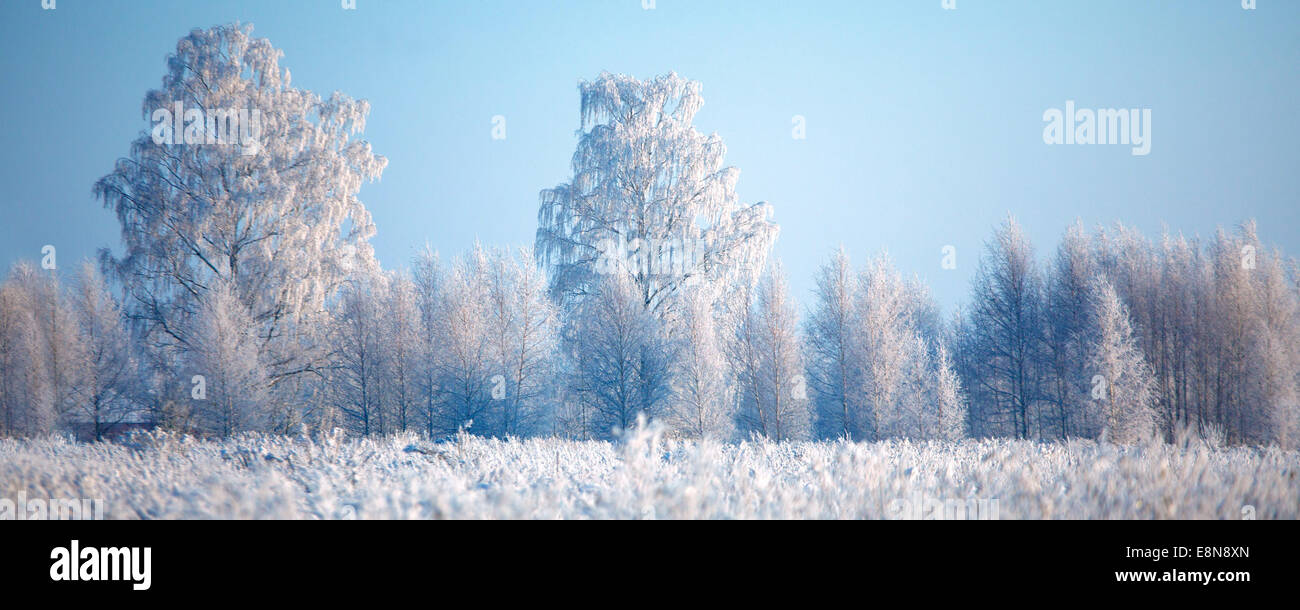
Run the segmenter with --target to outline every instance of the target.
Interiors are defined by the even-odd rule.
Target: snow
[[[0,440],[0,497],[103,498],[106,518],[459,519],[498,518],[547,519],[892,518],[899,499],[996,500],[1001,519],[1078,518],[1241,518],[1249,505],[1257,518],[1300,518],[1300,453],[1275,449],[1215,448],[1193,441],[1180,444],[1148,443],[1125,447],[1086,441],[1044,443],[1010,440],[852,443],[848,442],[748,442],[733,444],[673,440],[652,425],[617,442],[488,439],[465,434],[434,444],[411,435],[350,439],[338,434],[313,438],[243,434],[219,442],[160,433],[140,434],[121,444],[71,442],[63,439]]]

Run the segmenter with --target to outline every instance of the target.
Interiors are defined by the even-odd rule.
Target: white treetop
[[[643,305],[663,321],[675,316],[683,287],[689,284],[711,286],[750,285],[757,279],[777,233],[765,202],[742,207],[734,191],[740,170],[722,165],[726,149],[719,135],[703,135],[691,125],[702,103],[700,84],[672,73],[644,81],[627,76],[602,73],[596,80],[581,82],[581,136],[572,160],[573,174],[570,182],[542,191],[536,247],[539,260],[551,267],[552,292],[565,300],[578,299],[593,290],[596,274],[618,274],[628,277]]]
[[[329,298],[351,273],[375,267],[369,239],[375,231],[369,214],[357,195],[363,181],[378,179],[387,162],[356,137],[364,128],[369,105],[336,92],[327,99],[290,85],[290,73],[277,65],[281,52],[264,39],[252,38],[251,27],[229,25],[194,31],[179,41],[160,88],[146,93],[142,112],[155,123],[152,133],[142,133],[112,171],[95,183],[95,193],[121,222],[124,251],[120,257],[102,254],[125,289],[124,307],[130,317],[142,325],[153,345],[195,350],[189,330],[202,327],[188,320],[200,312],[216,285],[226,285],[252,325],[260,360],[266,364],[267,385],[318,366],[306,339]],[[234,116],[244,118],[237,143],[210,136]],[[183,110],[185,137],[165,132],[163,111]]]

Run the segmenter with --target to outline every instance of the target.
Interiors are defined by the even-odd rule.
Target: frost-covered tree
[[[1246,404],[1250,410],[1243,436],[1252,442],[1260,444],[1276,444],[1285,448],[1296,448],[1300,422],[1300,359],[1296,359],[1300,352],[1300,305],[1295,291],[1289,284],[1280,253],[1272,251],[1260,254],[1252,278],[1255,290],[1256,318],[1250,352],[1249,378],[1246,390]]]
[[[492,253],[488,282],[490,331],[493,336],[493,356],[504,386],[500,388],[500,397],[493,396],[497,434],[518,436],[531,434],[540,429],[546,417],[546,402],[553,397],[559,329],[558,310],[548,297],[548,276],[539,268],[530,248],[522,248],[514,258],[504,251],[497,250]]]
[[[1024,314],[1016,315],[1018,302],[1032,305],[1032,279],[1033,268],[1019,252],[1029,252],[1027,241],[1014,238],[1006,226],[999,230],[977,278],[972,313],[957,324],[955,361],[971,399],[969,420],[977,434],[1005,434],[1013,423],[1015,433],[1042,436],[1115,434],[1115,411],[1091,394],[1103,392],[1093,378],[1106,380],[1105,394],[1113,393],[1116,380],[1095,371],[1098,350],[1097,285],[1108,284],[1124,311],[1124,325],[1153,384],[1150,389],[1152,421],[1157,434],[1173,440],[1185,429],[1234,444],[1294,444],[1300,387],[1296,371],[1300,300],[1296,262],[1260,245],[1253,222],[1245,222],[1233,233],[1219,229],[1210,241],[1165,233],[1158,244],[1123,224],[1100,229],[1089,239],[1077,225],[1068,231],[1047,271],[1041,307],[1018,306]],[[1035,359],[1032,337],[1036,325],[1042,348]],[[1105,353],[1124,352],[1123,342],[1111,342]],[[1146,411],[1138,410],[1137,428],[1143,428]],[[1020,411],[1021,395],[1028,397],[1030,408]]]
[[[492,419],[494,376],[501,374],[493,356],[492,332],[490,325],[490,288],[486,281],[490,263],[487,251],[477,243],[471,253],[456,260],[444,283],[435,332],[438,342],[436,361],[439,391],[442,402],[435,428],[442,433],[452,433],[465,428],[487,435],[496,435]]]
[[[336,306],[330,340],[334,349],[332,370],[329,376],[329,391],[335,407],[354,431],[363,435],[380,434],[424,428],[425,396],[422,389],[427,368],[426,333],[421,314],[419,288],[411,278],[400,272],[357,277],[343,290]]]
[[[387,297],[387,282],[384,276],[365,276],[354,281],[341,291],[330,339],[334,349],[334,362],[330,376],[331,393],[335,406],[343,416],[349,428],[362,435],[381,434],[387,431],[385,417],[389,379],[387,333],[390,327],[385,309]]]
[[[672,73],[645,81],[603,72],[596,80],[581,82],[580,140],[572,159],[573,176],[567,183],[542,191],[536,242],[537,256],[550,268],[553,293],[564,303],[580,300],[598,287],[602,275],[622,275],[632,286],[643,306],[661,320],[670,321],[677,315],[685,285],[750,286],[760,272],[777,232],[766,203],[741,206],[734,191],[740,170],[722,165],[726,147],[717,135],[704,136],[691,125],[702,103],[700,84]]]
[[[2,433],[9,436],[32,436],[51,432],[56,422],[56,411],[46,367],[46,344],[42,337],[36,316],[38,295],[34,294],[32,278],[36,273],[29,263],[21,262],[14,265],[6,281],[0,287],[0,424]]]
[[[83,344],[79,339],[77,322],[69,300],[60,285],[58,274],[39,271],[26,261],[14,265],[5,283],[7,293],[1,343],[7,361],[3,393],[4,409],[13,433],[31,435],[48,433],[72,423],[69,417],[76,406],[75,390],[83,373]]]
[[[188,320],[192,327],[184,330],[186,336],[190,337],[190,348],[185,352],[188,371],[194,376],[201,376],[201,380],[185,379],[196,385],[190,395],[201,430],[211,435],[226,436],[248,430],[284,430],[283,422],[270,421],[271,414],[265,409],[266,393],[265,374],[259,357],[257,327],[248,314],[247,306],[239,298],[234,288],[225,282],[218,281],[200,307]]]
[[[913,332],[901,334],[902,341],[895,361],[896,371],[892,378],[892,385],[884,395],[886,400],[873,399],[877,438],[901,438],[920,439],[939,436],[939,411],[932,402],[933,397],[927,390],[931,385],[929,378],[927,343],[920,336]]]
[[[1161,245],[1161,280],[1162,292],[1159,300],[1163,324],[1159,328],[1164,334],[1157,343],[1160,347],[1150,358],[1156,373],[1159,393],[1160,409],[1172,428],[1169,432],[1188,427],[1203,433],[1202,425],[1210,421],[1204,418],[1203,396],[1195,382],[1200,341],[1200,329],[1204,327],[1209,281],[1209,275],[1199,241],[1165,233]]]
[[[133,399],[140,407],[143,423],[165,430],[191,432],[198,428],[195,409],[196,403],[192,398],[192,377],[184,377],[187,366],[183,352],[163,348],[142,340],[133,331],[131,345],[138,369]]]
[[[70,419],[88,423],[95,440],[103,440],[104,434],[115,426],[136,416],[136,377],[139,373],[119,305],[95,264],[87,262],[82,265],[71,297],[72,307],[78,326],[81,359],[70,391],[72,408]]]
[[[420,318],[420,343],[421,353],[418,383],[420,395],[421,412],[425,434],[432,438],[439,423],[438,415],[441,405],[438,364],[435,358],[439,344],[436,332],[439,328],[438,322],[441,309],[443,272],[437,253],[427,244],[414,259],[412,275]]]
[[[758,434],[774,440],[808,440],[812,434],[812,412],[808,397],[801,342],[795,304],[789,293],[783,269],[778,262],[773,262],[755,288],[751,306],[734,317],[729,350],[734,368],[743,372],[738,385],[738,429],[743,434]]]
[[[1243,234],[1231,235],[1221,229],[1217,231],[1209,253],[1213,282],[1213,288],[1209,335],[1214,350],[1207,357],[1214,371],[1213,410],[1216,423],[1224,428],[1229,443],[1240,443],[1246,441],[1253,425],[1252,414],[1247,410],[1250,380],[1259,368],[1252,360],[1257,333],[1252,277],[1258,271],[1243,264],[1242,249],[1247,246],[1259,249],[1252,226]]]
[[[1039,393],[1041,338],[1041,282],[1032,247],[1015,219],[1008,217],[987,244],[972,284],[972,299],[965,328],[968,334],[963,343],[969,378],[964,383],[976,411],[971,420],[979,427],[971,432],[976,435],[1013,435],[1024,439],[1039,431],[1031,420]]]
[[[28,361],[28,357],[34,338],[31,333],[32,325],[29,311],[19,290],[12,284],[6,282],[0,285],[0,430],[6,437],[23,433],[23,422],[26,406],[24,398],[26,394],[25,381],[22,371]]]
[[[661,324],[644,306],[639,293],[628,277],[613,275],[606,278],[596,287],[596,291],[578,307],[566,330],[572,365],[570,387],[581,409],[581,418],[589,434],[599,438],[608,438],[614,430],[629,430],[636,426],[640,415],[652,420],[661,416],[671,390],[670,380],[671,346],[663,331]]]
[[[893,266],[888,257],[882,254],[869,262],[859,278],[860,291],[855,300],[850,344],[857,361],[861,363],[860,390],[863,418],[871,427],[859,433],[867,438],[954,439],[964,437],[966,413],[965,397],[948,354],[941,325],[937,321],[937,307],[924,286],[918,282],[905,280]]]
[[[961,386],[960,379],[947,347],[941,343],[934,352],[927,404],[935,408],[938,429],[932,437],[947,440],[958,440],[967,436],[967,407],[965,395]]]
[[[336,92],[328,98],[291,86],[289,72],[278,65],[281,53],[266,40],[251,37],[251,27],[226,25],[192,32],[180,40],[169,59],[161,87],[146,93],[142,112],[154,125],[133,142],[129,154],[95,184],[94,193],[120,220],[124,253],[101,255],[124,289],[124,309],[151,347],[182,352],[207,350],[191,332],[207,323],[195,317],[214,309],[218,286],[231,295],[220,307],[243,307],[243,312],[224,312],[233,317],[245,317],[255,326],[250,336],[263,378],[256,383],[286,403],[295,399],[284,380],[321,369],[328,351],[319,344],[327,302],[350,274],[376,268],[368,240],[375,231],[368,212],[357,195],[363,181],[378,179],[387,162],[356,136],[364,129],[369,105]],[[206,137],[244,115],[238,142]]]
[[[893,436],[910,436],[915,434],[914,420],[919,416],[918,412],[905,412],[908,406],[917,407],[914,401],[919,389],[914,376],[925,364],[924,342],[919,340],[912,322],[915,303],[912,291],[884,254],[867,263],[859,281],[861,292],[855,306],[856,337],[853,343],[863,367],[861,390],[863,397],[864,421],[868,426],[856,432],[855,437],[875,438]]]
[[[1046,274],[1044,302],[1045,310],[1043,331],[1044,345],[1044,398],[1054,406],[1053,427],[1054,436],[1096,436],[1098,422],[1091,421],[1090,375],[1084,368],[1088,338],[1085,334],[1093,300],[1091,289],[1100,272],[1093,263],[1090,245],[1081,224],[1076,222],[1067,231]]]
[[[47,405],[52,418],[48,423],[51,427],[68,424],[67,418],[74,405],[73,389],[81,372],[82,346],[77,337],[77,323],[67,298],[62,289],[57,271],[43,272],[26,263],[20,263],[14,267],[10,280],[20,287],[33,320],[38,346],[31,356],[38,369],[36,373],[43,378],[39,383],[47,393],[43,400]],[[43,406],[38,412],[46,411]]]
[[[1167,306],[1160,268],[1161,264],[1157,249],[1152,247],[1151,242],[1135,228],[1116,223],[1112,228],[1099,228],[1095,237],[1094,261],[1102,276],[1112,285],[1127,309],[1137,341],[1159,384],[1167,374],[1170,359],[1167,348],[1169,341]],[[1172,409],[1167,405],[1157,403],[1157,424],[1167,436],[1173,431]]]
[[[735,422],[732,410],[732,390],[727,381],[726,363],[716,325],[714,304],[702,290],[687,295],[684,305],[682,330],[672,373],[672,391],[669,422],[676,433],[688,438],[706,438],[724,441],[732,439],[735,432]]]
[[[389,407],[392,414],[391,430],[404,432],[416,425],[416,416],[421,407],[421,373],[426,352],[422,337],[423,331],[417,288],[411,278],[402,273],[392,273],[389,278],[381,318],[386,324],[382,331],[382,348],[388,352],[385,359]]]
[[[729,380],[735,405],[733,409],[737,422],[737,433],[752,434],[752,425],[743,423],[747,413],[751,419],[761,412],[764,365],[759,322],[757,314],[756,289],[743,290],[723,308],[724,323],[722,344],[730,373]]]
[[[815,293],[818,301],[806,325],[810,388],[819,407],[817,413],[821,437],[867,440],[882,438],[959,438],[965,436],[966,402],[956,369],[946,347],[949,333],[938,320],[938,309],[925,286],[918,281],[903,279],[885,254],[873,258],[859,274],[854,273],[842,251],[821,271]]]
[[[905,438],[917,440],[932,439],[955,440],[965,437],[967,409],[960,383],[944,346],[933,344],[915,332],[905,344],[903,352],[902,373],[889,402],[878,411],[877,434],[879,438]]]
[[[1094,378],[1094,398],[1101,401],[1102,423],[1102,437],[1116,443],[1129,444],[1151,437],[1155,432],[1155,383],[1150,367],[1146,362],[1132,330],[1127,310],[1112,286],[1106,280],[1098,280],[1092,289],[1093,301],[1088,332],[1089,338],[1087,369],[1100,379]]]
[[[429,247],[415,258],[413,276],[398,283],[408,284],[409,296],[398,299],[389,287],[390,311],[403,311],[404,326],[412,333],[408,342],[386,341],[383,353],[387,379],[410,378],[409,388],[391,383],[386,401],[394,403],[400,416],[404,404],[412,415],[418,410],[426,435],[453,433],[465,429],[484,436],[527,436],[544,429],[554,395],[559,322],[558,313],[547,294],[547,280],[526,247],[513,256],[505,250],[488,249],[476,244],[472,251],[454,261],[449,273],[444,273],[436,255]],[[400,372],[397,363],[410,359]],[[390,322],[388,336],[396,332]]]
[[[857,280],[846,251],[841,246],[830,262],[819,269],[814,295],[816,302],[808,318],[805,330],[809,387],[813,392],[819,438],[844,438],[860,440],[869,437],[871,426],[869,414],[864,411],[862,391],[864,364],[861,359],[862,354],[855,340],[858,336],[855,317],[859,294]]]

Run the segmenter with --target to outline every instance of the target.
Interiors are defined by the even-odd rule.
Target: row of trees
[[[817,397],[817,416],[820,436],[867,440],[893,437],[954,439],[966,435],[966,409],[963,392],[950,355],[949,342],[939,319],[938,309],[921,283],[904,279],[883,255],[869,262],[861,272],[855,272],[842,248],[819,273],[815,290],[816,302],[807,322],[808,371]]]
[[[779,263],[772,263],[753,285],[740,287],[730,300],[710,299],[708,290],[688,290],[675,317],[658,317],[644,304],[629,278],[617,274],[597,283],[595,291],[568,315],[561,359],[569,373],[561,394],[556,430],[567,435],[602,438],[618,429],[633,426],[640,415],[663,420],[676,435],[726,440],[756,436],[782,440],[822,438],[959,438],[964,435],[966,410],[960,385],[939,332],[933,303],[916,283],[905,283],[883,258],[862,274],[877,292],[849,288],[844,306],[819,294],[819,308],[804,327]],[[831,329],[829,317],[839,315],[840,325]],[[841,254],[834,264],[847,266],[847,258]]]
[[[453,262],[450,270],[443,270],[435,253],[428,249],[415,260],[414,273],[389,273],[354,282],[343,290],[330,332],[334,365],[324,379],[328,400],[354,431],[364,435],[417,429],[431,436],[467,429],[492,436],[519,436],[549,432],[548,405],[554,401],[558,329],[558,315],[547,294],[547,282],[527,249],[513,256],[503,251],[478,248]]]
[[[16,264],[0,287],[0,431],[8,435],[41,435],[64,427],[76,429],[96,438],[128,418],[141,395],[133,393],[139,370],[131,352],[129,338],[119,307],[94,264],[84,264],[70,288],[62,290],[55,276],[44,274],[25,262]]]
[[[1087,236],[1078,226],[1068,231],[1054,260],[1043,269],[1014,220],[999,227],[981,260],[968,308],[945,321],[922,283],[902,277],[883,254],[856,268],[841,250],[819,272],[813,301],[803,317],[770,250],[778,232],[767,203],[740,204],[721,138],[697,132],[692,122],[702,103],[699,84],[671,74],[644,81],[610,73],[580,84],[580,132],[569,181],[541,192],[535,248],[511,252],[477,247],[445,265],[428,248],[405,270],[382,270],[368,242],[376,230],[358,196],[362,183],[379,178],[387,162],[360,139],[370,105],[336,92],[327,98],[291,86],[276,49],[243,26],[194,30],[178,44],[160,88],[145,95],[144,116],[161,107],[253,109],[261,119],[254,141],[235,148],[200,136],[177,143],[143,133],[93,191],[120,220],[124,250],[84,266],[74,283],[19,263],[0,289],[0,434],[31,435],[69,429],[96,439],[127,423],[220,436],[251,430],[285,433],[342,426],[361,436],[415,430],[434,437],[462,430],[493,436],[553,435],[604,439],[648,417],[689,438],[955,439],[965,436],[1086,437],[1128,442],[1189,427],[1206,434],[1220,429],[1230,442],[1293,445],[1296,439],[1297,279],[1295,264],[1258,248],[1252,226],[1207,244],[1167,237],[1158,247],[1124,227]]]
[[[144,423],[215,435],[341,425],[360,435],[415,429],[433,437],[463,429],[494,436],[551,434],[602,439],[646,416],[661,419],[679,436],[731,439],[756,435],[779,439],[838,438],[1082,437],[1131,442],[1156,434],[1171,439],[1184,427],[1234,443],[1295,445],[1300,294],[1293,262],[1258,249],[1251,224],[1232,235],[1222,232],[1204,249],[1194,240],[1166,236],[1159,247],[1123,226],[1088,235],[1077,225],[1068,230],[1051,262],[1040,270],[1018,224],[1009,219],[989,242],[974,282],[971,305],[944,323],[922,284],[904,279],[882,255],[856,271],[841,249],[822,268],[803,325],[778,264],[727,299],[710,298],[711,290],[688,288],[674,317],[654,315],[627,274],[609,274],[594,282],[593,293],[572,308],[559,308],[547,292],[550,282],[528,249],[514,254],[477,247],[445,268],[428,249],[414,260],[411,271],[378,273],[349,280],[332,301],[320,337],[327,349],[314,373],[281,390],[257,351],[257,327],[232,289],[215,290],[195,315],[194,348],[168,356],[150,348],[94,264],[87,262],[68,285],[26,263],[16,264],[0,287],[0,422],[6,435],[35,435],[68,429],[97,439],[123,423]]]
[[[1300,280],[1295,261],[1260,246],[1253,223],[1245,223],[1234,235],[1221,230],[1208,242],[1168,234],[1155,243],[1122,224],[1089,235],[1077,224],[1066,232],[1053,258],[1041,268],[1020,227],[1010,218],[988,243],[973,285],[971,305],[954,319],[957,365],[969,396],[972,434],[1032,438],[1096,437],[1104,433],[1118,441],[1156,434],[1170,439],[1185,428],[1232,443],[1295,445],[1300,417],[1297,389],[1300,361]]]

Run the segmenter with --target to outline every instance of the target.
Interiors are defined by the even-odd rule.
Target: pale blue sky
[[[1163,227],[1201,235],[1254,216],[1264,240],[1300,254],[1300,122],[1295,104],[1300,97],[1300,1],[1258,0],[1256,11],[1242,10],[1239,0],[957,0],[957,10],[942,10],[939,0],[830,2],[657,0],[655,10],[642,10],[641,0],[586,2],[357,0],[357,10],[343,11],[338,0],[217,1],[57,0],[56,10],[41,11],[40,0],[4,0],[0,7],[0,155],[0,265],[39,257],[42,244],[55,244],[63,269],[102,246],[118,247],[117,221],[91,197],[91,187],[148,124],[139,112],[145,91],[160,84],[166,56],[189,29],[242,20],[282,50],[295,85],[325,94],[336,89],[372,102],[366,138],[391,162],[382,179],[361,191],[379,229],[373,243],[385,267],[403,266],[426,240],[445,254],[462,252],[476,237],[491,245],[524,245],[534,241],[538,190],[566,181],[578,123],[577,81],[605,70],[647,77],[672,70],[705,84],[697,128],[724,137],[728,162],[741,168],[741,200],[772,202],[783,231],[776,247],[801,302],[807,305],[814,271],[840,242],[859,260],[886,247],[904,272],[921,274],[945,307],[964,301],[980,245],[1008,210],[1019,217],[1043,255],[1049,255],[1065,226],[1078,216],[1088,225],[1123,220],[1155,235]],[[1125,146],[1047,146],[1042,142],[1043,110],[1062,107],[1070,99],[1080,107],[1152,108],[1152,151],[1147,157],[1133,157]],[[940,270],[940,250],[946,243],[958,247],[958,270]],[[507,140],[491,140],[491,117],[507,117]],[[807,117],[807,140],[791,138],[793,115]]]

